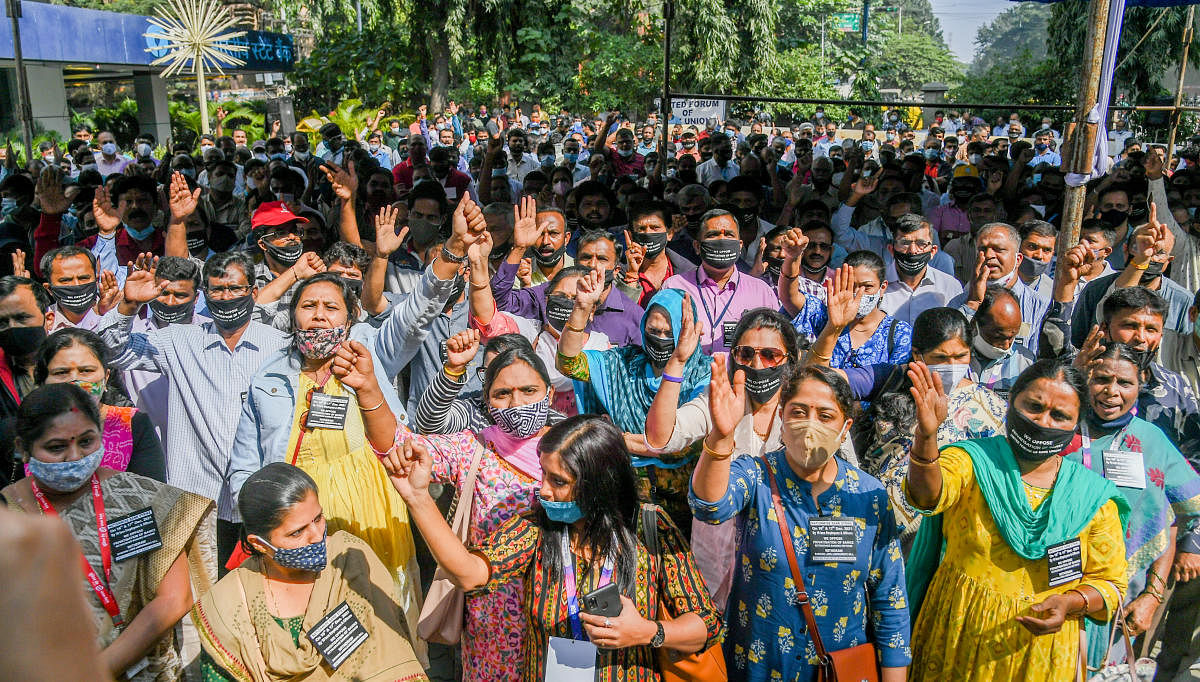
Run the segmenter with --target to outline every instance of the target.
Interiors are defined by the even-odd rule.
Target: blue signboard
[[[19,21],[23,37],[23,55],[26,60],[70,63],[83,65],[94,64],[132,66],[147,66],[164,52],[160,50],[145,51],[162,43],[144,34],[156,31],[145,16],[71,7],[31,1],[21,2],[22,16]],[[292,35],[247,30],[245,35],[230,42],[246,45],[248,51],[236,55],[247,63],[225,71],[279,72],[291,70],[296,59]],[[11,31],[0,31],[0,59],[13,59],[14,55]],[[55,27],[55,35],[71,37],[66,40],[39,39],[49,25]]]

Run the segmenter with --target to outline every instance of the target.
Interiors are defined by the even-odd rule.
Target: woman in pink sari
[[[106,348],[100,337],[93,332],[77,328],[64,328],[48,336],[41,345],[34,379],[40,384],[73,383],[84,389],[100,407],[104,453],[100,466],[142,475],[165,483],[165,459],[160,441],[148,416],[131,406],[125,407],[109,404],[106,398],[122,396],[107,387],[112,372],[104,363]]]
[[[433,459],[433,482],[453,486],[458,492],[456,504],[466,504],[466,496],[473,494],[466,545],[475,546],[511,517],[530,512],[540,486],[542,474],[537,446],[548,425],[555,393],[545,364],[534,352],[522,346],[500,352],[488,365],[483,382],[483,395],[494,424],[477,432],[463,431],[455,434],[420,436],[401,426],[396,442],[416,439],[428,445]],[[524,615],[522,582],[515,579],[494,592],[467,594],[461,642],[464,682],[483,680],[516,681],[522,679],[522,641],[527,629]],[[472,490],[465,490],[475,461],[477,469]],[[453,352],[468,344],[456,343],[448,351]],[[478,336],[478,330],[463,333]]]

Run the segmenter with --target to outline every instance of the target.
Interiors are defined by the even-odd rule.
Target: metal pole
[[[871,0],[864,0],[862,15],[861,38],[864,48],[867,44],[868,36],[868,27],[870,11],[869,4]]]
[[[362,19],[361,0],[356,0],[355,4],[356,10],[357,32],[360,36],[362,33]]]
[[[903,7],[901,6],[898,10],[898,34],[902,34],[903,20]]]
[[[669,134],[671,108],[670,103],[670,73],[671,25],[674,8],[673,0],[665,0],[663,7],[664,33],[664,59],[663,88],[660,106],[660,116],[662,123],[662,131],[659,154],[659,162],[656,166],[655,173],[657,178],[661,179],[665,173],[666,161],[670,143]]]
[[[207,106],[206,86],[204,73],[204,69],[202,60],[196,60],[197,90],[198,102],[201,120],[201,134],[207,134],[210,132],[209,127],[209,116]]]
[[[18,115],[21,123],[27,164],[32,160],[33,156],[32,142],[33,124],[27,76],[24,64],[19,22],[21,15],[21,9],[20,0],[6,0],[7,15],[11,18],[18,96]]]
[[[1110,0],[1091,0],[1089,4],[1088,30],[1079,92],[1074,122],[1068,125],[1064,137],[1064,146],[1069,154],[1064,163],[1064,172],[1087,175],[1092,171],[1097,125],[1088,123],[1088,115],[1097,100],[1101,76],[1100,72],[1106,40]],[[1078,242],[1086,195],[1086,186],[1082,184],[1076,187],[1067,186],[1065,190],[1061,235],[1065,238],[1059,240],[1059,256],[1061,257]]]
[[[1165,169],[1171,169],[1173,165],[1174,146],[1180,115],[1179,107],[1181,106],[1185,76],[1189,54],[1190,45],[1193,38],[1193,32],[1195,9],[1195,5],[1190,5],[1188,8],[1183,40],[1183,52],[1180,64],[1180,70],[1174,102],[1175,109],[1172,115],[1172,120],[1168,138]]]
[[[826,17],[822,15],[821,28],[821,47],[820,58],[821,82],[824,83],[824,75],[826,40]]]

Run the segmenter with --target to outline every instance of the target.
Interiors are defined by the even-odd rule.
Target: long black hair
[[[606,418],[593,415],[575,415],[550,428],[537,445],[540,453],[556,453],[575,478],[575,500],[583,515],[584,525],[579,544],[590,549],[594,561],[602,561],[611,554],[615,555],[614,575],[621,592],[628,595],[632,593],[637,565],[637,544],[636,533],[639,505],[634,474],[621,431]],[[568,525],[551,521],[539,505],[534,520],[542,530],[543,558],[555,579],[562,579],[564,568],[560,550],[562,535],[568,531]]]
[[[119,372],[110,371],[109,362],[110,352],[99,335],[91,331],[74,327],[67,327],[54,332],[44,339],[39,347],[38,360],[35,369],[35,381],[40,385],[45,384],[50,363],[58,353],[65,349],[78,345],[88,349],[98,360],[108,373],[108,379],[100,402],[109,405],[120,405],[128,403],[122,394],[123,389],[117,379]]]
[[[250,555],[261,554],[248,540],[248,535],[256,535],[265,539],[282,521],[289,508],[305,499],[310,492],[316,494],[318,489],[314,480],[303,470],[284,462],[274,462],[266,465],[246,479],[238,494],[238,509],[243,521],[240,536],[241,547]]]
[[[53,420],[62,415],[74,411],[80,412],[100,430],[102,427],[99,409],[88,393],[74,383],[56,383],[39,387],[25,396],[17,410],[14,426],[16,438],[20,441],[23,454],[28,455],[33,443],[43,436]]]
[[[548,389],[552,387],[551,379],[543,361],[534,351],[531,346],[514,345],[502,351],[490,361],[486,369],[482,383],[483,398],[486,404],[491,387],[500,371],[517,362],[522,362],[530,366],[541,378]]]

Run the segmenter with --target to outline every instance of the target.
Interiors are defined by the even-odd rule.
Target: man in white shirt
[[[740,166],[732,159],[733,153],[732,144],[728,137],[722,134],[718,134],[711,137],[711,144],[712,158],[700,164],[696,169],[700,183],[706,186],[717,180],[727,181],[740,175]]]
[[[939,247],[933,242],[931,224],[916,214],[906,214],[896,221],[891,242],[886,246],[892,258],[886,269],[887,284],[880,306],[884,312],[911,325],[919,314],[931,308],[947,306],[949,301],[962,293],[962,286],[953,276],[932,267],[928,264]]]

